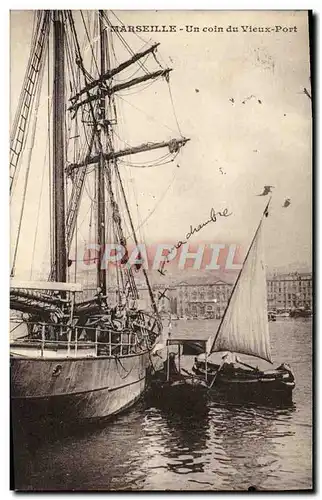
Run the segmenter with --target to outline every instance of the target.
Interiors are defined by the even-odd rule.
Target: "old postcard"
[[[312,490],[312,102],[308,11],[186,11],[22,10],[10,12],[10,94],[11,116],[10,147],[11,248],[10,309],[10,380],[12,488],[19,491],[276,491]]]

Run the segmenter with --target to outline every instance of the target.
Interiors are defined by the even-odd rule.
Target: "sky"
[[[240,245],[245,255],[267,201],[267,197],[258,197],[265,185],[274,185],[270,216],[266,222],[266,258],[269,269],[297,264],[310,268],[311,258],[312,159],[311,144],[311,101],[303,92],[304,87],[310,91],[310,75],[307,13],[303,11],[131,11],[117,12],[125,25],[175,25],[176,33],[139,33],[140,39],[130,33],[122,34],[137,51],[146,41],[161,42],[157,55],[163,63],[173,68],[170,77],[171,97],[166,82],[157,82],[141,93],[123,92],[118,99],[119,118],[117,146],[132,145],[154,140],[168,140],[172,137],[180,137],[180,132],[190,140],[173,163],[149,169],[130,168],[120,163],[136,225],[149,217],[140,232],[147,243],[172,243],[183,239],[189,228],[208,220],[211,207],[217,211],[226,208],[232,215],[206,227],[191,239],[191,243],[208,242]],[[35,243],[33,235],[37,219],[38,230],[37,247],[41,249],[36,260],[40,267],[48,252],[48,219],[46,215],[46,190],[43,199],[39,197],[46,139],[45,125],[39,117],[39,130],[31,175],[31,187],[28,192],[24,224],[16,271],[23,276],[28,273]],[[27,61],[33,15],[31,11],[16,11],[11,14],[11,116],[14,114]],[[11,209],[13,233],[17,223],[21,187],[12,202]],[[241,26],[270,27],[271,33],[243,32]],[[186,26],[198,27],[200,31],[186,32]],[[292,200],[288,208],[281,208],[286,198]],[[281,26],[285,31],[274,32],[274,26]],[[132,154],[131,162],[143,161]],[[81,227],[84,241],[87,237],[85,227]],[[44,98],[40,105],[46,110],[47,102]],[[111,13],[110,22],[119,24]],[[125,54],[119,54],[120,62],[126,58]],[[231,32],[230,27],[238,27],[238,32]],[[136,212],[136,202],[139,206],[140,216]],[[135,196],[129,192],[135,187]]]

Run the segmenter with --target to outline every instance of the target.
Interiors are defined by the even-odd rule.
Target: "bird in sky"
[[[260,194],[256,196],[265,196],[269,194],[270,193],[272,193],[271,189],[275,187],[273,186],[272,186],[266,185],[268,186],[264,186],[263,190],[264,191]]]
[[[195,90],[196,93],[199,93],[199,89],[197,87]]]
[[[282,207],[285,208],[287,208],[291,203],[291,202],[290,198],[287,198],[287,200],[286,198]]]
[[[247,97],[243,100],[245,101],[242,101],[242,104],[245,104],[247,101],[253,99],[251,98],[256,98],[256,97],[255,95],[251,95]]]
[[[235,101],[234,98],[231,98],[228,100],[234,104]]]

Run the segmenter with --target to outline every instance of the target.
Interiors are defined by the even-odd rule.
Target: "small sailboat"
[[[295,378],[290,366],[284,363],[273,369],[261,369],[249,362],[242,361],[236,354],[242,354],[272,363],[268,322],[266,283],[266,277],[264,261],[263,228],[265,220],[268,215],[269,202],[265,209],[235,284],[224,314],[216,334],[208,339],[208,347],[202,355],[195,359],[193,370],[198,375],[204,375],[209,382],[209,388],[218,391],[228,398],[239,399],[290,400],[295,386]],[[213,358],[216,352],[225,352],[220,361],[214,362]]]

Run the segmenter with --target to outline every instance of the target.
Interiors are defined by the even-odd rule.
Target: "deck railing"
[[[67,350],[67,357],[76,356],[81,350],[83,355],[85,350],[92,351],[90,356],[107,356],[124,355],[144,350],[148,347],[148,336],[150,331],[144,326],[136,332],[128,329],[124,329],[120,331],[110,328],[106,328],[86,326],[75,326],[63,324],[34,322],[30,322],[18,320],[14,320],[10,322],[18,325],[11,330],[16,332],[19,325],[25,325],[28,332],[24,335],[11,340],[11,347],[32,347],[40,349],[40,356],[44,357],[45,353],[49,351]]]

